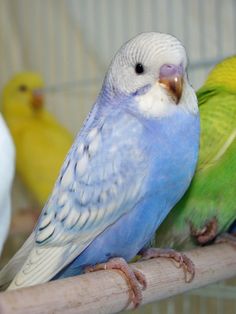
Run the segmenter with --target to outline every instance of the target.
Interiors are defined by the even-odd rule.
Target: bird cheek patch
[[[146,94],[151,88],[151,84],[148,84],[135,91],[132,95],[134,96],[138,96]]]

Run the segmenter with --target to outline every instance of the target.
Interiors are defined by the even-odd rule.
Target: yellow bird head
[[[45,86],[42,78],[39,74],[31,72],[24,72],[16,75],[8,82],[3,90],[2,103],[2,109],[4,114],[14,114],[23,117],[32,116],[32,114],[41,110],[43,106],[44,101],[43,96],[41,89]]]
[[[214,67],[214,68],[209,74],[205,83],[208,86],[222,86],[226,88],[227,88],[227,90],[235,92],[236,90],[236,55],[225,59]]]

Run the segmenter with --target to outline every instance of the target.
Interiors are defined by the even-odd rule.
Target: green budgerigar
[[[236,55],[226,59],[217,65],[210,73],[205,83],[197,92],[200,113],[201,125],[201,134],[199,158],[198,165],[194,178],[190,187],[186,194],[171,212],[158,231],[157,240],[158,247],[172,247],[176,249],[189,249],[198,244],[203,245],[209,243],[226,231],[236,218]],[[233,237],[227,237],[232,240]]]

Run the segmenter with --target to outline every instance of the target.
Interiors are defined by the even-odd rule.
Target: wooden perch
[[[116,271],[100,271],[59,281],[55,281],[32,287],[6,292],[0,293],[0,314],[35,314],[64,313],[68,314],[79,313],[88,314],[95,313],[101,314],[119,312],[127,307],[129,300],[129,290],[126,282],[122,276]],[[196,274],[194,280],[190,283],[184,283],[184,277],[183,270],[175,267],[171,261],[164,258],[155,259],[143,262],[139,262],[132,265],[144,272],[147,279],[148,285],[147,289],[143,292],[143,304],[166,298],[189,290],[203,286],[232,277],[236,275],[236,249],[226,244],[219,244],[190,251],[185,254],[191,258],[195,265],[196,269]]]

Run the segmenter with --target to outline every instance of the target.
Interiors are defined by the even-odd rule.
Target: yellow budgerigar
[[[41,206],[45,203],[52,189],[64,159],[73,141],[73,137],[68,130],[61,125],[45,108],[43,95],[41,91],[44,85],[43,79],[40,75],[35,73],[25,72],[16,75],[8,82],[3,91],[2,100],[2,108],[3,114],[14,139],[16,150],[16,164],[17,170],[25,184],[32,193]]]

